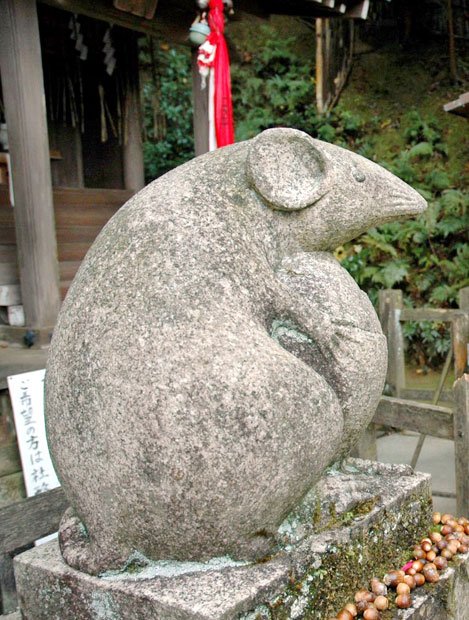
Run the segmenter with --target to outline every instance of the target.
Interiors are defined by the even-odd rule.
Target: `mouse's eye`
[[[352,173],[354,179],[358,182],[364,182],[366,178],[363,172],[356,168],[353,168]]]

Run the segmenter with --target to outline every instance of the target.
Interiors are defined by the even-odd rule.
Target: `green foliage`
[[[153,179],[173,168],[191,159],[194,155],[192,115],[190,50],[183,48],[150,48],[147,40],[142,39],[140,54],[140,62],[146,77],[143,81],[142,91],[144,127],[146,138],[144,142],[144,160],[147,181]]]
[[[263,26],[238,49],[238,55],[244,61],[232,64],[233,98],[237,141],[248,139],[267,128],[281,126],[298,128],[320,139],[350,148],[375,161],[379,152],[379,163],[417,189],[429,203],[428,211],[418,218],[400,223],[391,223],[369,231],[356,241],[336,250],[336,256],[376,304],[379,289],[397,287],[403,290],[406,304],[412,306],[455,307],[459,289],[469,285],[468,198],[461,189],[462,183],[449,169],[447,135],[436,119],[417,110],[405,113],[395,126],[402,146],[383,149],[382,134],[392,121],[369,110],[358,112],[351,103],[348,110],[338,105],[330,114],[318,115],[315,104],[314,67],[310,57],[300,56],[295,50],[294,38],[285,38],[270,26]],[[193,157],[192,126],[192,111],[190,97],[190,51],[173,49],[154,52],[158,80],[147,79],[143,87],[146,133],[145,160],[148,179],[157,176]],[[410,359],[419,363],[435,366],[441,363],[449,347],[449,335],[445,324],[406,322],[404,326]],[[153,134],[155,98],[159,103],[160,112],[166,117],[167,131],[162,140]],[[141,54],[144,67],[150,72],[151,60],[149,51],[144,44]]]
[[[387,160],[379,162],[419,191],[429,204],[428,211],[418,218],[399,223],[391,223],[369,231],[354,243],[340,249],[337,257],[376,304],[378,289],[398,287],[403,291],[406,304],[412,306],[456,307],[459,289],[469,285],[469,246],[467,242],[469,197],[457,186],[460,179],[452,178],[446,169],[447,149],[442,131],[434,118],[425,119],[416,111],[410,111],[403,120],[403,135],[409,147],[395,154],[390,152]],[[406,322],[404,326],[409,358],[422,365],[439,366],[450,347],[450,336],[444,323]],[[368,130],[368,136],[362,136],[363,145],[372,145],[373,132]],[[373,158],[373,149],[368,146],[367,156]]]

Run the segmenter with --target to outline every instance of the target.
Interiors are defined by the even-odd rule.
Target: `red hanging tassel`
[[[215,127],[217,147],[225,146],[234,143],[234,129],[232,103],[230,68],[228,51],[224,34],[224,27],[223,0],[210,0],[208,20],[211,32],[204,44],[199,48],[198,63],[202,76],[206,76],[209,68],[214,71],[214,101]]]

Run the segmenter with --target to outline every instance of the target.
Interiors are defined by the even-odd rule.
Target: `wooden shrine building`
[[[193,0],[20,0],[0,0],[0,76],[1,80],[0,143],[0,340],[21,342],[25,336],[27,344],[47,344],[62,300],[87,250],[104,224],[127,199],[144,184],[138,75],[138,35],[142,33],[175,43],[187,42],[187,33],[197,11]],[[272,13],[296,15],[313,19],[317,17],[366,17],[369,1],[303,0],[235,0],[237,19],[248,13],[266,17]],[[195,133],[198,133],[197,99],[195,95]]]

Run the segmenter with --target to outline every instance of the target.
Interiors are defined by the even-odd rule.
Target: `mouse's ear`
[[[266,130],[251,141],[246,162],[246,174],[250,183],[272,208],[287,211],[299,210],[311,205],[324,195],[327,190],[327,162],[322,152],[316,147],[315,142],[310,136],[298,130],[283,128]]]

